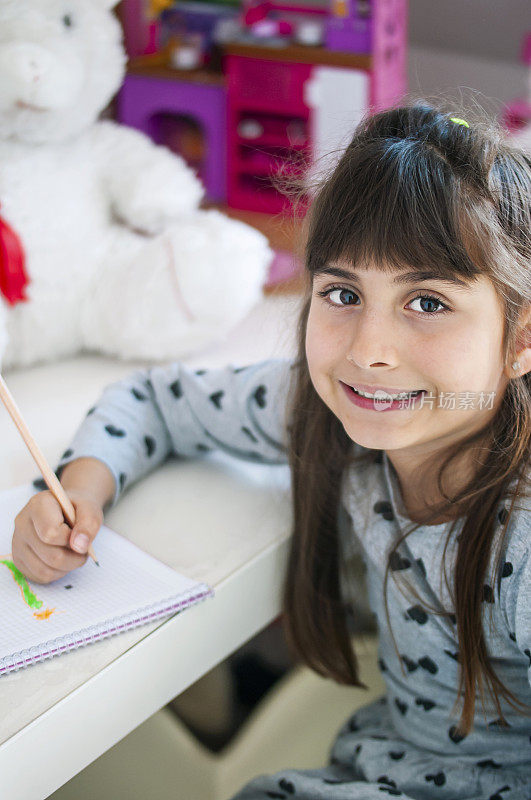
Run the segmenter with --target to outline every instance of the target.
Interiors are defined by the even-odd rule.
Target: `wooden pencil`
[[[56,475],[52,470],[25,422],[2,376],[0,374],[0,398],[14,422],[39,469],[47,486],[59,504],[69,525],[73,528],[75,521],[75,509]],[[99,567],[99,565],[91,545],[88,550],[88,554]]]

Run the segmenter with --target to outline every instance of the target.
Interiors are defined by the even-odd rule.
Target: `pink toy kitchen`
[[[231,208],[273,214],[292,213],[293,205],[282,185],[314,165],[320,169],[345,144],[352,129],[367,110],[379,110],[397,101],[406,93],[407,0],[333,0],[322,3],[286,4],[268,0],[172,2],[168,0],[125,0],[120,9],[130,61],[127,76],[118,100],[118,118],[181,154],[202,178],[208,198]]]
[[[264,290],[296,288],[302,265],[295,252],[300,249],[299,220],[307,208],[305,186],[329,167],[345,145],[361,117],[400,101],[407,91],[407,0],[314,0],[296,4],[262,0],[123,0],[119,8],[129,60],[127,73],[116,107],[118,121],[136,128],[183,157],[205,185],[206,202],[257,227],[268,237],[275,254]]]

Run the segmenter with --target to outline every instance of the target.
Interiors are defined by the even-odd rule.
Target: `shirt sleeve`
[[[501,590],[500,595],[500,600],[504,609],[510,637],[516,644],[522,655],[522,661],[527,671],[530,687],[531,685],[531,512],[525,511],[518,517],[518,530],[514,531],[507,548],[502,566],[500,581]]]
[[[106,387],[95,406],[90,409],[58,464],[57,475],[72,460],[83,457],[94,457],[105,463],[114,476],[116,488],[110,507],[115,505],[123,490],[151,471],[169,457],[194,457],[212,450],[219,450],[241,459],[268,464],[286,464],[288,436],[287,403],[292,373],[293,361],[286,359],[271,359],[244,367],[228,366],[212,369],[194,369],[179,362],[134,372],[129,376]]]

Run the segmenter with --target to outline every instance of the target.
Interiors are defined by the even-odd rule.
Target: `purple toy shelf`
[[[223,201],[226,197],[226,98],[225,80],[222,74],[205,70],[180,72],[161,65],[155,56],[152,62],[145,58],[132,61],[118,98],[118,117],[121,122],[142,131],[156,142],[165,145],[182,156],[195,171],[203,182],[210,200]]]

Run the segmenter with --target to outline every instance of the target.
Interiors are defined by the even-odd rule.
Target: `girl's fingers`
[[[64,574],[83,565],[87,558],[87,554],[77,554],[68,547],[63,547],[44,543],[35,535],[28,544],[29,547],[34,554],[44,565],[53,570],[58,571]]]
[[[64,521],[60,523],[51,522],[47,518],[45,522],[41,516],[36,514],[30,518],[38,538],[44,544],[64,547],[68,545],[71,532],[71,528]]]
[[[20,570],[28,580],[34,583],[47,584],[62,577],[67,573],[52,568],[43,562],[29,546],[24,546],[17,559]]]

